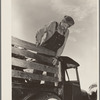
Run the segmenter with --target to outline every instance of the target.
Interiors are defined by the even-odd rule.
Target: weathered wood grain
[[[38,75],[29,73],[16,70],[12,70],[12,77],[14,78],[18,78],[27,79],[32,81],[37,80],[42,80],[52,82],[58,82],[58,78],[57,77],[53,77],[41,75]]]
[[[49,66],[41,64],[34,62],[27,61],[15,58],[12,58],[12,65],[14,66],[18,66],[24,68],[31,69],[35,69],[48,72],[56,74],[58,74],[58,68],[53,66]]]
[[[55,56],[55,52],[52,51],[47,49],[40,46],[36,47],[36,45],[32,43],[27,42],[23,40],[15,38],[16,37],[12,37],[12,43],[13,45],[17,45],[27,49],[29,50],[36,51],[36,52],[48,55]]]

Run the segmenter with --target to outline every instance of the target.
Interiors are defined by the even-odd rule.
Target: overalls
[[[55,30],[56,30],[52,37],[45,42],[40,46],[42,46],[46,48],[55,52],[57,52],[58,49],[63,45],[65,38],[65,36],[60,34],[57,30],[58,23],[56,23],[56,27]]]

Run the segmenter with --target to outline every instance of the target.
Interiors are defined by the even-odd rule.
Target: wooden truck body
[[[89,100],[87,92],[82,91],[80,87],[80,84],[78,72],[78,63],[67,57],[68,61],[69,59],[69,62],[67,66],[65,67],[62,60],[62,62],[59,61],[60,64],[55,66],[52,65],[52,61],[55,56],[55,52],[48,50],[42,47],[37,47],[33,44],[16,38],[12,37],[12,100]],[[76,76],[74,80],[72,79],[70,79],[70,75],[69,76],[68,70],[73,70],[74,70],[75,74],[72,71],[71,74],[72,75]],[[37,75],[39,74],[34,74],[34,70],[39,70],[43,71],[43,74]],[[34,84],[34,81],[38,81],[37,80],[41,81],[41,84]],[[48,73],[52,73],[53,75],[54,76],[50,76],[46,74]],[[45,84],[45,82],[50,82],[51,84],[52,85]],[[62,58],[66,58],[66,57],[60,57]],[[52,84],[53,82],[53,86]],[[74,63],[76,64],[73,64]]]

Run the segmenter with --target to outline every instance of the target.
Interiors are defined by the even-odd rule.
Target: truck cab
[[[59,56],[59,60],[61,63],[61,79],[63,86],[62,84],[63,88],[63,100],[89,100],[88,95],[86,91],[82,91],[80,85],[80,83],[78,71],[79,64],[75,61],[69,57],[65,56],[61,56],[60,58]]]
[[[77,62],[70,58],[66,56],[63,56],[59,57],[59,59],[61,63],[61,78],[63,86],[63,92],[64,90],[63,95],[64,100],[82,100],[80,99],[81,95],[80,83],[79,79],[78,70],[79,64]]]

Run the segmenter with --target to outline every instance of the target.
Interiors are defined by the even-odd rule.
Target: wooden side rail
[[[43,80],[51,82],[58,82],[58,78],[57,77],[53,77],[41,75],[33,74],[25,72],[14,70],[12,70],[12,75],[14,78],[18,78],[30,80],[32,81],[33,79],[33,81],[36,80]]]
[[[13,57],[12,60],[12,65],[15,66],[19,66],[23,68],[23,69],[26,68],[31,69],[35,69],[48,72],[56,74],[58,74],[58,68],[56,67],[54,67],[46,65],[41,64],[34,62],[27,61],[19,59]]]
[[[52,51],[47,49],[40,46],[36,47],[36,45],[22,40],[18,39],[14,37],[12,37],[12,44],[20,46],[27,49],[28,50],[36,51],[36,52],[48,55],[53,56],[55,56],[55,52]]]
[[[17,80],[18,79],[33,81],[40,80],[52,82],[57,82],[59,81],[58,76],[58,72],[59,74],[58,70],[59,70],[57,66],[53,66],[52,63],[53,57],[55,56],[55,52],[51,51],[41,47],[36,47],[35,44],[30,43],[16,38],[12,37],[12,78]],[[40,75],[35,73],[34,75],[34,70],[36,70],[44,72],[53,74],[53,76],[49,76],[45,74],[44,76],[44,74],[40,74]],[[32,70],[33,72],[31,73],[23,70],[25,69]],[[31,58],[31,60],[26,60],[29,58]],[[15,82],[14,83],[15,85]]]
[[[14,54],[23,56],[31,58],[38,60],[42,59],[40,60],[43,62],[52,63],[52,59],[53,61],[52,57],[44,56],[39,54],[33,53],[27,50],[17,48],[13,47],[12,48],[12,53]]]

